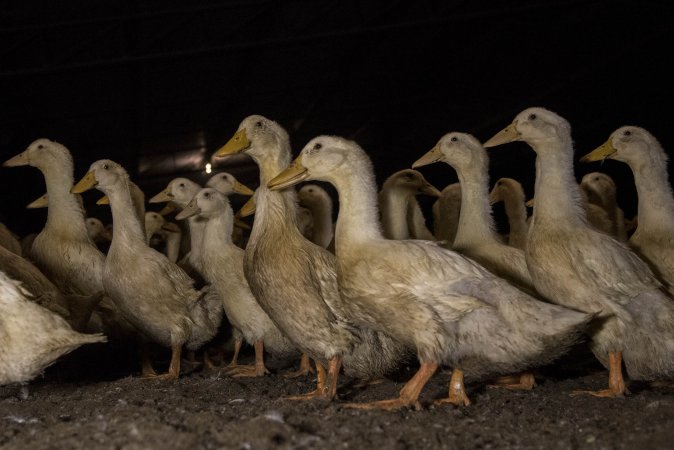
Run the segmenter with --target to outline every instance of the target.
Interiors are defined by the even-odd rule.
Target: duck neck
[[[527,225],[526,221],[527,217],[527,212],[525,202],[525,198],[523,192],[519,192],[514,190],[509,189],[503,199],[505,213],[507,217],[511,234],[525,233],[527,229]]]
[[[192,216],[188,218],[188,222],[190,238],[190,254],[192,258],[196,256],[200,253],[203,246],[206,225],[207,223],[206,219],[198,216]]]
[[[59,229],[59,233],[68,235],[72,237],[85,238],[89,239],[86,227],[84,210],[77,195],[70,192],[74,182],[73,177],[73,168],[72,164],[65,164],[61,167],[55,168],[50,166],[42,169],[46,185],[49,204],[45,228]]]
[[[456,170],[461,187],[461,206],[457,231],[454,242],[453,247],[459,249],[480,245],[498,243],[495,233],[494,223],[488,198],[488,182],[485,171],[480,170]]]
[[[207,254],[209,249],[220,251],[224,246],[233,245],[231,236],[233,231],[233,217],[231,212],[227,215],[226,211],[222,210],[210,216],[205,223],[202,243],[204,256]],[[204,245],[208,242],[208,246]]]
[[[668,177],[666,162],[659,161],[649,164],[644,164],[632,167],[638,198],[638,228],[643,231],[645,230],[672,231],[674,227],[674,199]]]
[[[569,136],[568,140],[562,140],[546,141],[544,144],[532,145],[536,149],[538,145],[553,146],[542,153],[537,151],[536,166],[535,195],[534,203],[533,222],[537,225],[544,221],[555,228],[565,225],[574,226],[588,225],[580,187],[575,178],[573,160],[573,147]]]
[[[333,235],[332,208],[331,203],[326,201],[327,202],[315,202],[312,207],[312,211],[314,220],[314,229],[313,234],[315,243],[325,248],[329,245]]]
[[[113,225],[113,238],[111,243],[111,247],[118,245],[121,243],[138,242],[142,245],[146,245],[144,228],[137,216],[131,198],[127,182],[120,182],[115,188],[106,193],[109,199],[112,213]]]
[[[407,222],[407,213],[411,195],[404,192],[394,190],[382,192],[379,197],[380,203],[382,224],[385,237],[392,239],[410,239],[409,228]]]
[[[334,180],[334,184],[339,196],[340,204],[335,233],[335,249],[336,253],[359,242],[375,239],[383,239],[377,204],[377,192],[373,174],[366,173],[365,169],[356,168],[345,176]]]

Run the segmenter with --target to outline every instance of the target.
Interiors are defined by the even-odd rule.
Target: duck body
[[[172,348],[173,356],[168,378],[178,377],[180,349],[184,344],[190,351],[198,348],[215,336],[222,316],[222,307],[218,297],[198,291],[193,287],[194,281],[181,269],[164,255],[147,245],[144,227],[134,210],[129,190],[127,172],[118,164],[109,160],[99,160],[92,164],[88,173],[75,187],[79,192],[95,186],[109,197],[113,220],[113,235],[103,271],[103,283],[106,293],[110,296],[125,318],[147,338],[161,345]]]
[[[452,248],[473,259],[497,275],[507,279],[532,295],[537,295],[527,266],[524,251],[504,243],[496,232],[489,199],[488,180],[489,160],[486,152],[477,139],[468,133],[452,132],[443,136],[432,150],[414,163],[415,167],[439,161],[444,161],[456,170],[461,187],[461,207],[457,231]]]
[[[356,324],[384,332],[416,351],[422,367],[401,392],[401,402],[385,403],[384,407],[405,405],[415,401],[421,387],[439,364],[450,365],[476,379],[524,370],[534,364],[545,364],[559,356],[578,340],[589,319],[587,315],[536,300],[462,255],[425,240],[389,240],[384,238],[378,223],[374,177],[369,159],[362,149],[354,142],[334,136],[319,136],[308,143],[292,167],[271,182],[280,187],[303,169],[303,177],[331,182],[339,192],[340,206],[336,229],[336,248],[338,278],[345,307]]]
[[[22,288],[20,283],[8,277],[4,272],[0,272],[0,385],[27,382],[35,378],[60,357],[87,343],[106,342],[106,337],[100,334],[84,334],[74,331],[63,318],[28,299],[27,294]]]
[[[387,336],[354,325],[343,313],[344,306],[339,293],[334,254],[308,240],[300,233],[297,223],[297,195],[294,190],[272,191],[265,184],[289,165],[290,159],[290,144],[286,131],[276,123],[261,116],[253,115],[243,120],[236,135],[221,149],[227,154],[231,146],[252,156],[260,168],[260,185],[256,193],[256,216],[245,251],[244,273],[255,298],[269,316],[298,349],[318,362],[342,364],[346,375],[362,379],[380,378],[395,368],[408,356],[407,349]],[[332,385],[329,396],[333,399],[336,386]],[[241,136],[245,137],[244,146],[238,142]]]
[[[508,239],[508,245],[525,250],[528,231],[528,216],[526,208],[526,199],[523,187],[520,182],[512,178],[504,177],[496,181],[489,195],[489,200],[492,205],[498,202],[503,202],[509,226]]]
[[[536,200],[526,253],[527,264],[538,291],[553,302],[581,311],[598,314],[598,318],[590,328],[590,346],[598,360],[612,371],[621,369],[611,366],[610,355],[621,352],[629,378],[636,380],[650,380],[674,376],[674,301],[666,294],[648,266],[629,247],[610,236],[590,227],[585,214],[583,198],[573,172],[573,146],[568,122],[556,114],[544,108],[530,108],[518,114],[513,124],[489,140],[484,146],[492,146],[518,139],[527,142],[537,154],[535,190]],[[595,394],[603,396],[623,395],[624,387],[612,386],[610,377],[609,390]]]

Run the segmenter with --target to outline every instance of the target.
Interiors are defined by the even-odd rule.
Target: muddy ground
[[[357,387],[353,380],[343,378],[340,383],[340,399],[330,404],[318,401],[300,402],[283,399],[284,395],[308,392],[315,387],[312,377],[286,379],[279,368],[264,378],[228,378],[219,371],[187,370],[178,381],[140,380],[134,354],[110,351],[109,343],[81,348],[48,369],[43,376],[29,384],[27,393],[16,386],[0,387],[0,449],[333,449],[342,448],[365,449],[486,448],[509,449],[674,449],[674,389],[631,383],[631,395],[618,399],[604,399],[587,396],[573,397],[569,395],[574,389],[599,389],[606,386],[606,373],[582,350],[536,372],[538,385],[531,391],[512,391],[488,388],[481,384],[468,385],[468,391],[473,404],[468,407],[436,406],[431,402],[446,395],[449,372],[439,372],[422,392],[423,409],[392,412],[352,410],[343,406],[346,401],[365,401],[394,397],[416,368],[413,362],[389,380],[364,388]],[[251,360],[252,355],[247,349],[242,360]]]

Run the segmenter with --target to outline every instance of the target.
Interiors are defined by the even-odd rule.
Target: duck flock
[[[260,184],[254,192],[226,172],[215,173],[203,187],[188,178],[176,178],[148,201],[165,205],[161,212],[145,212],[145,196],[121,165],[107,158],[93,162],[86,174],[74,174],[73,157],[65,146],[47,139],[36,139],[26,150],[2,163],[6,167],[30,165],[42,171],[48,192],[29,206],[48,208],[47,221],[39,234],[21,239],[3,225],[0,233],[0,385],[29,382],[62,356],[87,343],[133,342],[141,358],[141,378],[178,379],[184,358],[203,357],[204,370],[215,368],[232,377],[265,377],[269,355],[294,361],[299,370],[284,373],[288,377],[316,374],[316,389],[287,399],[337,401],[341,374],[368,383],[390,375],[416,357],[419,367],[395,398],[343,405],[363,409],[419,408],[419,394],[439,368],[451,370],[447,396],[435,402],[466,406],[471,402],[463,383],[469,381],[516,389],[535,389],[534,370],[555,361],[583,342],[608,372],[606,390],[571,393],[617,398],[629,393],[629,380],[670,383],[674,376],[674,200],[668,178],[666,154],[654,136],[636,125],[616,129],[604,144],[580,158],[583,164],[610,158],[625,162],[632,170],[639,200],[637,217],[628,221],[617,204],[615,183],[606,173],[592,172],[578,182],[574,175],[574,150],[569,121],[544,107],[531,107],[519,113],[507,127],[483,143],[469,133],[447,132],[426,154],[411,155],[413,166],[390,175],[378,190],[370,157],[355,141],[327,134],[311,139],[293,161],[288,133],[276,122],[259,114],[246,117],[228,142],[213,155],[219,158],[245,152],[259,166]],[[524,141],[537,155],[533,213],[529,217],[522,185],[513,178],[500,178],[489,188],[489,152],[508,152],[507,142]],[[80,194],[95,188],[112,210],[112,228],[86,215]],[[456,171],[459,181],[440,191],[423,178],[422,166],[444,161]],[[230,329],[234,350],[230,363],[217,364],[212,357],[224,323]],[[150,345],[161,345],[172,352],[167,372],[158,374],[152,364]],[[497,233],[491,205],[503,201],[510,226],[508,235]],[[416,195],[434,196],[432,230],[428,228]],[[336,189],[340,206],[334,223],[331,196],[313,180],[330,183]],[[254,346],[254,364],[239,364],[239,352],[244,343]],[[228,196],[243,195],[250,199],[235,215]],[[240,219],[254,213],[252,227]]]

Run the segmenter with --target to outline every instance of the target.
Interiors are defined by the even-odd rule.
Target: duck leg
[[[231,361],[230,362],[225,368],[226,369],[234,368],[238,366],[238,358],[240,350],[242,346],[243,339],[241,338],[236,338],[234,344],[234,354]]]
[[[598,397],[607,397],[611,398],[616,397],[621,397],[629,393],[626,388],[622,372],[622,351],[611,351],[609,354],[609,384],[608,389],[597,391],[589,391],[581,390],[575,391],[570,395],[589,394]]]
[[[286,396],[283,398],[290,400],[309,400],[317,398],[320,398],[322,394],[326,391],[327,385],[327,380],[326,371],[321,362],[315,361],[317,376],[317,380],[316,389],[313,391],[305,394]]]
[[[373,409],[396,410],[405,407],[413,407],[418,410],[421,406],[418,400],[421,391],[428,381],[438,369],[438,362],[423,362],[418,370],[415,374],[405,385],[401,390],[398,398],[365,403],[351,403],[343,405],[350,408],[365,409]]]
[[[171,360],[168,371],[165,373],[157,376],[152,379],[173,380],[179,378],[181,361],[182,344],[172,344],[172,355]]]
[[[525,372],[518,375],[508,375],[499,377],[491,384],[487,387],[494,388],[503,388],[517,390],[531,390],[536,385],[533,373],[529,372]]]
[[[226,374],[235,377],[259,377],[269,373],[264,363],[264,347],[263,340],[261,339],[254,342],[255,356],[255,365],[239,365],[236,367],[227,371]]]
[[[301,357],[299,370],[295,371],[287,372],[283,377],[290,378],[294,378],[306,375],[313,374],[314,372],[313,368],[311,367],[310,360],[309,356],[304,352]]]
[[[447,398],[436,400],[436,404],[450,403],[459,406],[469,406],[471,403],[465,391],[464,380],[464,373],[459,369],[455,368],[452,373],[449,385],[449,393]]]
[[[203,366],[204,370],[214,370],[216,367],[211,358],[207,350],[204,350],[203,359]]]
[[[149,344],[146,342],[141,342],[141,378],[153,378],[157,376],[157,374],[152,365],[149,355]]]

